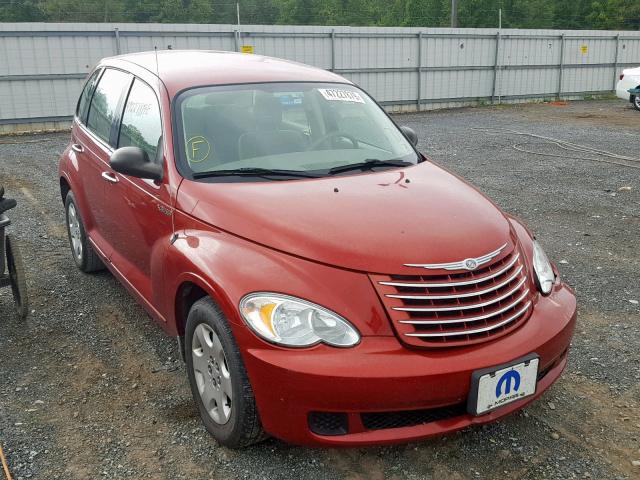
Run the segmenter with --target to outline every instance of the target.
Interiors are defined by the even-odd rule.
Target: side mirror
[[[131,146],[118,148],[111,156],[110,161],[111,168],[115,171],[130,176],[145,179],[161,181],[163,177],[163,170],[162,166],[150,161],[147,153],[139,147]]]
[[[407,126],[401,126],[400,129],[413,146],[416,146],[418,142],[418,137],[415,131],[411,128]]]

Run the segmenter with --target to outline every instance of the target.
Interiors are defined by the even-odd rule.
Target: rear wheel
[[[203,423],[211,435],[221,444],[231,448],[239,448],[261,441],[266,437],[261,425],[252,389],[243,363],[229,324],[218,306],[209,298],[203,298],[195,303],[189,312],[185,335],[186,362],[188,375],[193,397],[198,407]]]
[[[632,103],[635,109],[640,111],[640,96],[637,95],[632,97]]]
[[[25,319],[28,314],[28,300],[25,271],[21,253],[15,240],[11,235],[6,235],[6,254],[8,271],[14,300],[17,312],[20,318]]]
[[[81,271],[88,273],[104,269],[104,265],[92,248],[88,241],[84,225],[77,206],[74,194],[70,191],[67,195],[65,201],[66,221],[68,236],[73,258],[76,264]]]

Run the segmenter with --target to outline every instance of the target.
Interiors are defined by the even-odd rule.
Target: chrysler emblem
[[[459,270],[466,270],[471,271],[489,262],[496,257],[509,245],[505,243],[497,249],[491,252],[475,258],[468,258],[463,260],[446,263],[430,264],[404,264],[405,266],[429,269],[441,269],[450,271]]]
[[[464,266],[468,271],[474,270],[478,267],[478,263],[476,259],[469,258],[469,259],[464,260]]]

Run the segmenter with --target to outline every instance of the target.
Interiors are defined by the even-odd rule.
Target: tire
[[[640,96],[632,96],[631,101],[631,102],[636,110],[640,111]]]
[[[23,319],[27,318],[29,306],[24,265],[18,245],[14,237],[6,235],[6,254],[8,271],[14,300],[17,313],[19,318]]]
[[[101,260],[95,252],[88,241],[82,218],[81,218],[73,192],[69,191],[65,199],[65,217],[68,236],[73,258],[78,268],[85,273],[95,272],[105,268]]]
[[[192,394],[206,429],[221,444],[230,448],[241,448],[264,440],[266,437],[260,421],[252,389],[239,351],[230,327],[220,308],[210,298],[206,297],[193,304],[188,316],[185,335],[186,367]]]

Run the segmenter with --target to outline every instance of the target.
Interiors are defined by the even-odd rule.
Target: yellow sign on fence
[[[254,52],[254,46],[252,45],[242,45],[241,47],[241,51],[242,53],[253,54]]]
[[[583,56],[588,54],[588,45],[584,44],[582,46],[581,44],[580,50]]]

